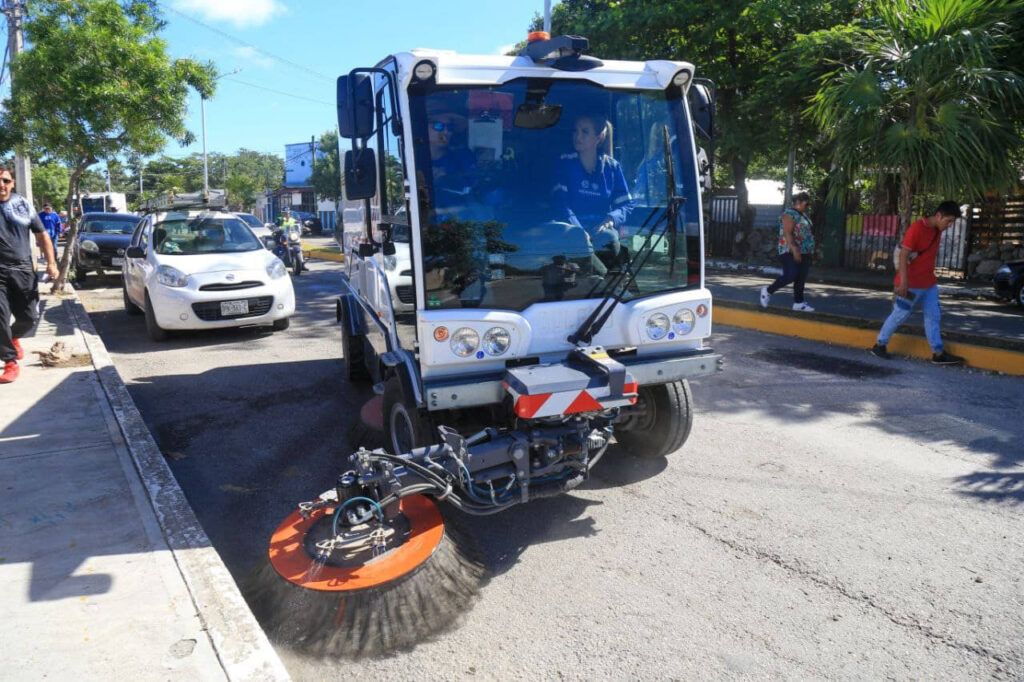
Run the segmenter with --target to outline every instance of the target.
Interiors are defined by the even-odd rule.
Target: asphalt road
[[[646,461],[611,451],[589,482],[569,496],[537,502],[472,524],[493,575],[458,627],[408,652],[373,661],[319,661],[280,651],[295,679],[335,679],[340,675],[392,679],[709,678],[714,677],[1020,679],[1024,671],[1024,381],[911,361],[884,362],[859,351],[719,327],[713,345],[727,356],[726,371],[693,384],[697,410],[693,435],[683,450],[663,461]],[[342,379],[333,310],[339,265],[318,262],[296,282],[299,310],[286,333],[231,331],[181,337],[160,345],[149,342],[141,319],[123,315],[116,279],[81,295],[142,413],[209,535],[235,577],[241,579],[263,560],[266,537],[295,503],[329,486],[347,453],[367,436],[354,420],[368,394],[355,390]]]

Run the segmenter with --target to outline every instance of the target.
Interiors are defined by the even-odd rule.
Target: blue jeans
[[[918,302],[922,304],[924,316],[924,326],[927,339],[934,353],[943,353],[940,325],[941,311],[939,300],[939,290],[937,285],[922,289],[912,288],[908,290],[912,296],[912,300],[896,297],[892,311],[883,324],[877,339],[878,345],[886,345],[891,337],[896,331],[912,314]]]
[[[792,282],[794,290],[794,303],[804,303],[804,289],[806,281],[812,262],[813,254],[801,254],[801,262],[797,263],[792,253],[788,251],[779,256],[783,268],[783,272],[767,289],[770,294],[774,294],[780,289]]]

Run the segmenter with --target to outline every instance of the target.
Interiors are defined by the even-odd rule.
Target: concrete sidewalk
[[[805,300],[816,309],[814,313],[797,313],[792,310],[792,286],[787,287],[774,295],[768,309],[761,309],[758,304],[759,290],[774,278],[769,274],[714,270],[709,270],[705,278],[714,297],[715,307],[714,319],[718,323],[856,347],[870,348],[882,323],[892,309],[891,291],[808,282],[805,293]],[[943,296],[943,338],[950,352],[965,356],[970,366],[1024,376],[1024,311],[1010,304],[956,295]],[[922,313],[919,308],[890,343],[890,352],[921,358],[930,358],[930,351],[924,338]]]
[[[33,336],[23,340],[26,355],[19,380],[0,389],[0,601],[3,605],[0,633],[6,679],[123,679],[254,680],[287,679],[287,675],[178,488],[77,298],[42,297],[43,317]],[[43,367],[38,353],[47,352],[59,340],[75,355],[66,367]]]

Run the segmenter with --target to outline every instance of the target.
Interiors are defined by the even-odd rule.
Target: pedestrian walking
[[[49,235],[53,245],[54,253],[57,253],[58,240],[63,231],[64,227],[61,219],[59,215],[53,211],[51,203],[45,203],[42,211],[39,215],[40,220]]]
[[[960,207],[955,201],[943,201],[929,217],[923,217],[911,224],[898,247],[893,310],[883,324],[874,346],[869,350],[879,358],[890,359],[887,344],[893,334],[911,315],[918,303],[923,306],[925,333],[933,353],[932,362],[936,364],[953,365],[962,363],[964,359],[944,351],[940,326],[941,311],[937,279],[934,271],[941,233],[952,225],[961,215]]]
[[[806,280],[812,263],[815,245],[811,221],[807,215],[809,204],[809,196],[805,191],[792,196],[792,206],[784,211],[778,221],[778,253],[783,269],[782,274],[771,284],[760,289],[760,306],[767,309],[772,295],[782,288],[792,283],[794,293],[792,310],[811,313],[815,309],[804,301],[804,291]]]
[[[14,192],[14,173],[9,167],[0,166],[0,361],[3,365],[0,384],[7,384],[16,380],[20,371],[18,362],[24,355],[19,339],[33,328],[38,319],[38,286],[28,234],[33,233],[40,249],[46,258],[47,272],[51,278],[57,278],[58,272],[53,245],[39,216],[28,201]]]

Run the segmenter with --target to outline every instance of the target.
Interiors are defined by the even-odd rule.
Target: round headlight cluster
[[[479,346],[480,342],[480,338],[478,332],[471,328],[467,327],[457,329],[451,336],[450,347],[453,353],[459,357],[467,357],[473,354]]]
[[[690,333],[694,328],[696,319],[694,314],[690,309],[682,308],[674,314],[672,327],[674,332],[679,335],[685,335]]]
[[[488,355],[495,356],[499,356],[505,353],[509,348],[511,344],[511,335],[508,330],[501,327],[495,327],[490,329],[484,334],[483,341],[483,349]]]
[[[662,339],[668,334],[670,327],[670,322],[668,316],[662,313],[655,313],[648,318],[646,324],[646,331],[649,338],[656,341]]]

